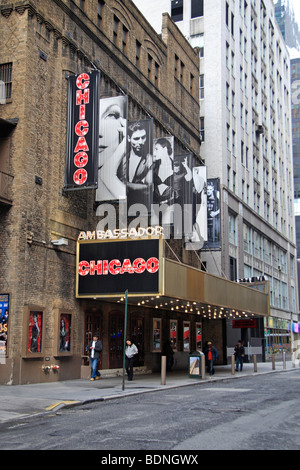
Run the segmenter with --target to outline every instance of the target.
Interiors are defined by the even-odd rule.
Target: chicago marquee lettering
[[[74,173],[73,177],[75,184],[80,185],[85,184],[88,178],[88,174],[86,169],[89,159],[88,153],[89,149],[85,136],[89,133],[89,124],[86,119],[86,107],[90,102],[90,89],[88,88],[90,84],[90,78],[88,74],[82,73],[76,78],[76,106],[79,106],[79,121],[75,125],[75,133],[78,138],[74,151],[74,165],[78,168]]]
[[[95,275],[109,275],[107,274],[115,275],[127,273],[130,274],[141,274],[146,271],[152,274],[158,272],[159,268],[159,261],[156,257],[152,257],[147,260],[141,258],[137,258],[132,262],[128,259],[124,259],[122,263],[119,259],[114,259],[110,261],[106,260],[101,260],[81,261],[78,266],[78,272],[80,276]]]

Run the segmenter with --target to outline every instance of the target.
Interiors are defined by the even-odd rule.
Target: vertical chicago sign
[[[94,71],[90,73],[82,73],[78,75],[70,76],[68,80],[68,105],[67,128],[66,163],[65,174],[65,189],[70,190],[97,187],[98,151],[99,127],[99,109],[100,87],[100,71]]]

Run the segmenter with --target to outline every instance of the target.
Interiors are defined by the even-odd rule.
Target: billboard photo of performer
[[[151,225],[160,225],[159,216],[159,210],[162,214],[162,224],[171,224],[173,219],[174,191],[174,137],[163,137],[154,140],[154,152],[153,156],[154,160],[153,171],[154,186],[153,205],[153,209],[151,221]]]
[[[147,215],[151,210],[153,179],[152,167],[153,163],[153,141],[152,137],[153,133],[153,120],[143,120],[141,121],[128,122],[127,139],[127,204],[129,209],[134,204],[143,204],[146,208]]]
[[[207,182],[207,207],[208,235],[208,239],[207,243],[209,247],[214,248],[220,248],[220,201],[219,178],[209,179]]]
[[[191,235],[192,229],[192,205],[193,187],[192,158],[192,154],[186,154],[182,155],[175,155],[174,158],[174,205],[174,235],[177,237],[184,235],[185,237]]]
[[[96,192],[96,201],[102,201],[126,199],[126,136],[127,120],[128,96],[118,96],[116,97],[100,99],[99,148],[98,188]]]

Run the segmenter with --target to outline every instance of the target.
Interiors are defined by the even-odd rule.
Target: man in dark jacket
[[[203,352],[204,352],[206,361],[207,372],[211,375],[213,375],[215,371],[214,370],[214,364],[215,360],[219,358],[217,349],[214,347],[213,347],[211,342],[207,342],[207,344]]]
[[[235,370],[238,371],[240,365],[240,371],[242,371],[245,351],[241,340],[239,340],[234,350],[235,359],[236,367],[235,365]]]
[[[100,374],[97,368],[98,361],[100,357],[100,354],[102,350],[102,343],[99,338],[99,336],[100,335],[96,334],[93,336],[93,340],[89,343],[88,348],[89,353],[90,357],[90,363],[92,371],[91,377],[91,381],[97,380],[100,378]]]

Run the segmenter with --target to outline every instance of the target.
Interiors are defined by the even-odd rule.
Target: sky
[[[292,2],[294,9],[296,21],[298,22],[299,27],[300,29],[300,0],[292,0]]]

